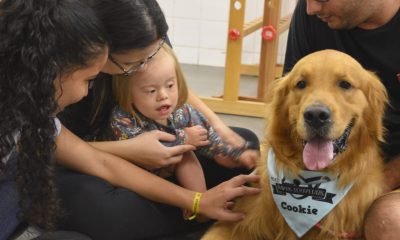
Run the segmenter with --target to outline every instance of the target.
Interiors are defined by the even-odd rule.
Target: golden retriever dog
[[[235,210],[245,213],[245,219],[239,222],[216,222],[201,239],[208,240],[232,239],[243,240],[280,240],[303,239],[321,240],[334,239],[360,239],[364,215],[370,205],[381,193],[383,184],[382,163],[379,146],[383,139],[382,117],[387,99],[386,90],[375,74],[364,69],[358,62],[348,55],[334,50],[326,50],[313,53],[301,59],[287,75],[271,84],[267,99],[268,113],[266,119],[265,150],[255,172],[261,176],[260,186],[263,190],[259,195],[243,197],[235,202]]]

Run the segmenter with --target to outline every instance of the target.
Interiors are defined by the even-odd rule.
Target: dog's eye
[[[304,89],[306,86],[307,85],[305,80],[302,80],[298,82],[297,81],[296,88],[300,89]]]
[[[344,89],[350,89],[352,86],[350,83],[344,80],[343,80],[339,82],[339,86]]]

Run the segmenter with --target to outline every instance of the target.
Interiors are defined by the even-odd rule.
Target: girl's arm
[[[190,103],[194,108],[202,113],[208,120],[210,124],[214,129],[221,137],[223,140],[234,147],[240,147],[244,145],[245,143],[244,139],[242,138],[225,124],[218,116],[218,115],[209,108],[199,97],[195,95],[191,89],[189,89],[188,99],[188,103]]]
[[[83,173],[99,177],[107,181],[116,186],[125,188],[135,192],[148,199],[186,209],[191,209],[195,192],[183,188],[157,176],[152,174],[145,170],[111,154],[99,150],[91,146],[76,136],[63,126],[60,134],[56,140],[56,158],[59,163],[65,166],[76,170]],[[234,221],[242,219],[243,215],[225,208],[227,202],[237,197],[245,195],[258,193],[260,189],[251,188],[243,186],[246,182],[253,182],[258,181],[258,177],[254,176],[243,176],[238,176],[211,189],[203,194],[200,205],[200,213],[214,219],[230,221]],[[152,149],[151,145],[146,147]]]
[[[233,147],[223,140],[217,132],[216,132],[202,113],[189,104],[185,104],[179,111],[177,115],[190,121],[186,125],[198,127],[205,131],[206,136],[209,140],[209,144],[198,149],[198,153],[199,153],[211,159],[215,159],[220,165],[227,167],[235,167],[244,166],[250,169],[254,168],[254,167],[259,156],[259,151],[255,150],[249,150],[250,142],[240,147]],[[188,130],[195,127],[187,128],[184,130]],[[174,125],[179,126],[179,124],[177,123]]]

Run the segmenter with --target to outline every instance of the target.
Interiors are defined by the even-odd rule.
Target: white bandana
[[[268,169],[272,194],[275,202],[279,210],[287,223],[296,234],[300,238],[314,226],[338,204],[352,187],[353,183],[346,186],[342,189],[337,189],[338,176],[333,177],[327,173],[315,171],[302,171],[298,177],[288,176],[284,176],[283,171],[277,172],[275,162],[275,155],[271,149],[268,154]]]

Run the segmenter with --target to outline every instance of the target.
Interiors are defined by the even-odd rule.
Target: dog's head
[[[291,72],[284,77],[273,82],[268,97],[269,112],[267,116],[267,128],[266,139],[273,148],[279,160],[292,170],[301,169],[318,170],[332,168],[340,164],[344,155],[348,155],[358,151],[360,154],[372,147],[376,147],[379,141],[383,141],[383,135],[382,118],[387,97],[386,90],[375,74],[364,69],[358,62],[348,55],[334,50],[325,50],[310,54],[299,61],[294,67]]]

